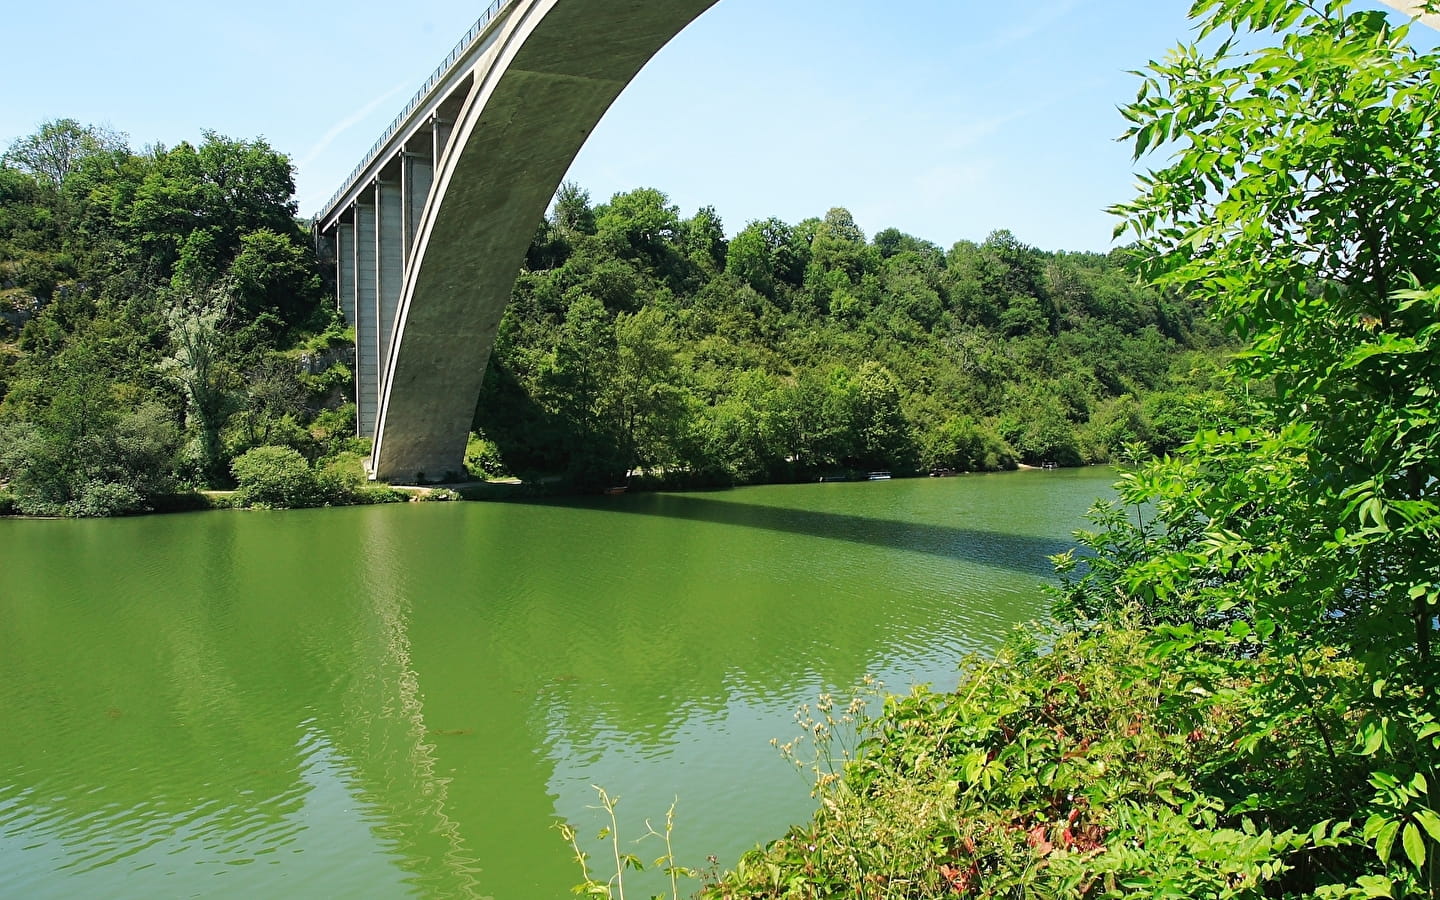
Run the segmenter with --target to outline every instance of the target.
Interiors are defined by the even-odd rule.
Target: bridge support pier
[[[353,221],[347,222],[342,221],[336,227],[336,254],[337,266],[336,279],[339,308],[347,323],[354,323],[356,316],[356,286],[355,282],[356,266],[355,227]]]
[[[427,153],[419,153],[407,150],[402,156],[402,181],[404,220],[404,255],[407,266],[412,258],[415,238],[433,180],[434,165],[432,157]]]
[[[379,363],[378,382],[382,391],[388,376],[394,326],[399,307],[405,267],[404,203],[401,173],[401,161],[397,160],[393,170],[384,172],[376,184],[377,234],[377,274],[378,296],[376,331],[377,344],[376,357]]]
[[[417,144],[422,152],[401,151],[380,173],[369,189],[360,194],[332,229],[337,258],[337,302],[346,321],[355,328],[357,432],[360,437],[375,437],[407,266],[413,257],[415,236],[434,180],[435,163],[432,151],[439,139],[429,135]]]
[[[373,192],[369,192],[354,204],[356,306],[352,324],[355,328],[357,369],[356,376],[357,430],[361,437],[375,437],[378,418],[380,387],[377,331],[378,317],[378,298],[377,275],[378,237],[376,209]]]

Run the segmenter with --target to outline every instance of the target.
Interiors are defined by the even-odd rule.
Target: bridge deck
[[[374,143],[335,193],[317,212],[315,220],[320,231],[330,231],[362,190],[377,178],[389,159],[426,127],[430,118],[468,81],[477,61],[503,23],[505,16],[514,5],[516,0],[493,0],[487,8]]]

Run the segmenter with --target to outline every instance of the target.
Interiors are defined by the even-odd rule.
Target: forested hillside
[[[729,240],[711,208],[684,219],[658,190],[633,190],[592,208],[584,191],[566,184],[535,240],[506,316],[477,415],[478,427],[499,446],[504,467],[522,476],[562,473],[580,487],[611,483],[629,470],[665,471],[671,483],[739,483],[810,478],[847,471],[985,470],[1051,462],[1064,466],[1106,460],[1128,441],[1162,452],[1189,437],[1197,422],[1214,421],[1230,404],[1210,387],[1215,333],[1191,303],[1141,287],[1123,268],[1124,254],[1044,253],[999,230],[982,243],[960,242],[949,250],[889,228],[868,239],[844,208],[792,225],[773,219],[749,224]]]
[[[667,485],[751,483],[882,469],[903,473],[1104,461],[1129,442],[1167,451],[1232,406],[1214,386],[1216,332],[1185,298],[1143,287],[1123,267],[1125,250],[1106,255],[1040,251],[1004,231],[945,249],[890,228],[868,238],[843,208],[793,225],[774,220],[750,223],[731,238],[710,208],[685,219],[659,190],[639,189],[594,206],[585,191],[567,184],[536,234],[504,323],[479,405],[467,465],[475,475],[513,474],[555,490],[592,490],[625,481]],[[355,439],[350,336],[333,311],[333,284],[296,209],[291,161],[265,143],[205,134],[201,143],[131,150],[123,135],[61,119],[12,144],[0,169],[0,512],[105,516],[164,507],[191,491],[240,485],[243,500],[297,506],[356,500],[366,442]]]

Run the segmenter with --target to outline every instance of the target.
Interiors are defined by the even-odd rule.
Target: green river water
[[[1113,472],[1098,469],[865,483],[760,487],[725,492],[628,496],[530,504],[442,503],[276,513],[230,511],[93,522],[0,520],[0,895],[23,897],[564,897],[580,877],[554,824],[562,816],[591,837],[600,826],[592,784],[618,795],[627,842],[678,799],[675,846],[681,862],[702,867],[709,853],[725,863],[811,813],[808,785],[768,742],[793,736],[795,706],[874,673],[894,691],[920,681],[953,688],[956,661],[1044,611],[1040,583],[1094,498],[1108,494]],[[663,851],[653,840],[632,849],[647,860]]]

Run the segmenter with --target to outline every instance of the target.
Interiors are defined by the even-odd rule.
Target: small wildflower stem
[[[625,896],[623,880],[624,867],[620,852],[618,823],[615,810],[618,800],[610,797],[604,788],[592,785],[600,797],[603,809],[608,813],[611,824],[609,835],[612,846],[616,870],[615,881],[618,900],[624,900]]]

